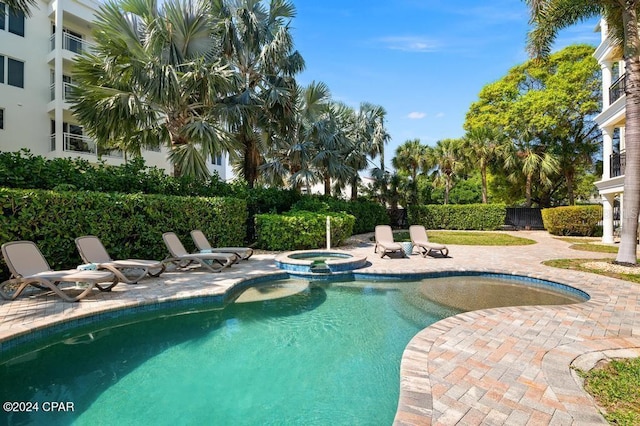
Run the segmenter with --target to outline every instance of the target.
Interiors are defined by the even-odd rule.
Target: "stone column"
[[[613,128],[608,127],[601,129],[603,138],[603,171],[602,180],[607,180],[611,178],[611,163],[610,159],[613,152]]]
[[[602,93],[603,107],[603,111],[611,105],[609,90],[611,86],[612,82],[612,69],[613,63],[609,61],[606,61],[600,64],[602,72]]]
[[[602,243],[614,243],[613,230],[613,212],[614,194],[602,194],[603,216],[603,230]]]

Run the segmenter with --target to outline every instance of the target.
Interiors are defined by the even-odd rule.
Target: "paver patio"
[[[523,275],[572,285],[590,294],[590,301],[572,305],[498,308],[466,313],[442,320],[418,333],[406,348],[401,367],[401,394],[395,422],[399,425],[456,424],[510,424],[548,424],[569,425],[606,424],[592,400],[581,388],[572,370],[573,365],[588,369],[601,359],[612,357],[640,356],[640,285],[587,273],[551,268],[541,264],[542,260],[560,258],[600,258],[613,256],[609,254],[570,250],[568,243],[555,239],[542,231],[519,231],[511,234],[536,240],[537,244],[522,246],[487,247],[450,245],[450,258],[423,258],[415,254],[407,259],[381,259],[373,253],[373,244],[364,237],[358,245],[344,249],[367,255],[372,264],[365,271],[375,273],[400,273],[446,271],[482,271]],[[146,279],[137,285],[117,285],[111,293],[94,293],[78,303],[65,303],[55,296],[38,296],[0,302],[0,345],[12,338],[53,324],[117,309],[205,295],[223,295],[244,279],[279,272],[273,263],[274,254],[258,254],[249,260],[219,274],[204,272],[170,272],[157,279]]]

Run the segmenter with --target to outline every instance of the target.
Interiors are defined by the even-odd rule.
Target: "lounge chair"
[[[11,275],[10,279],[0,284],[0,295],[7,300],[14,300],[30,285],[43,290],[50,290],[67,302],[76,302],[88,295],[95,287],[102,291],[109,291],[120,281],[113,273],[105,271],[85,270],[74,269],[53,271],[36,244],[30,241],[16,241],[6,243],[1,246],[1,250]],[[90,284],[76,296],[70,296],[57,285],[62,282],[82,282]],[[6,291],[7,286],[15,287],[12,293]],[[111,282],[106,285],[98,284]]]
[[[197,249],[202,253],[232,253],[236,255],[239,260],[247,260],[253,255],[253,249],[246,247],[212,247],[208,240],[202,231],[198,230],[194,230],[190,233]]]
[[[169,262],[173,263],[180,268],[186,268],[192,264],[195,263],[211,272],[219,272],[224,268],[230,266],[238,260],[237,256],[232,253],[189,253],[184,247],[180,240],[175,233],[171,232],[163,233],[163,240],[170,254],[164,261],[165,263]]]
[[[94,236],[85,236],[76,238],[75,242],[78,250],[83,261],[87,263],[96,264],[97,269],[105,269],[110,271],[117,276],[120,281],[130,284],[135,284],[146,275],[156,277],[166,270],[165,263],[158,261],[137,259],[113,260],[98,237]],[[137,274],[128,276],[124,273],[133,270],[137,270]]]
[[[443,257],[447,257],[449,250],[445,245],[434,243],[429,242],[427,234],[424,226],[420,225],[411,225],[409,229],[410,235],[411,240],[415,247],[417,247],[420,254],[424,257],[428,255],[433,251],[439,251]]]
[[[386,254],[387,256],[391,253],[401,253],[403,257],[406,255],[402,246],[394,241],[392,228],[388,225],[377,225],[375,229],[375,244],[374,253],[378,253],[382,259]]]

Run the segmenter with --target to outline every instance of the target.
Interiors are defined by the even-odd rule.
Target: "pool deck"
[[[395,421],[396,425],[502,425],[548,424],[559,425],[607,424],[590,397],[582,389],[572,368],[590,369],[598,360],[619,357],[640,356],[640,285],[592,274],[548,267],[541,264],[542,260],[562,258],[600,258],[614,256],[610,254],[570,250],[568,244],[540,231],[507,232],[538,241],[534,245],[489,247],[449,245],[449,258],[423,257],[416,254],[404,259],[381,259],[373,251],[373,244],[363,237],[353,245],[339,249],[367,256],[372,265],[360,271],[376,273],[399,273],[453,271],[482,271],[522,275],[572,285],[590,294],[590,301],[573,305],[499,308],[470,312],[442,320],[418,333],[405,349],[401,366],[400,401]],[[58,297],[40,293],[31,297],[21,297],[14,301],[0,301],[0,342],[57,323],[133,306],[152,304],[204,295],[223,295],[243,279],[281,272],[274,265],[275,254],[259,254],[219,274],[198,271],[182,272],[166,272],[161,278],[147,279],[136,285],[119,284],[109,293],[95,292],[78,303],[63,302]]]

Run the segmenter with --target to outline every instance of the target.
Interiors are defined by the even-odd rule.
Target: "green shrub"
[[[542,209],[542,214],[543,222],[546,230],[553,235],[567,235],[590,236],[596,235],[598,231],[598,224],[602,219],[602,205],[588,205],[584,206],[571,206]]]
[[[409,206],[408,211],[409,224],[422,225],[429,229],[475,230],[493,230],[498,229],[505,223],[506,209],[505,204],[469,204],[465,205],[429,205]]]
[[[258,247],[265,249],[282,251],[287,250],[314,249],[326,247],[326,217],[330,216],[331,230],[331,242],[333,246],[339,245],[352,235],[355,220],[354,216],[344,213],[327,212],[323,213],[318,213],[306,211],[294,211],[282,214],[262,214],[256,216],[256,223]]]
[[[353,232],[356,234],[360,234],[374,231],[376,225],[383,224],[389,224],[389,217],[386,208],[382,205],[372,201],[364,200],[348,201],[330,197],[322,196],[305,196],[299,201],[293,205],[292,210],[301,210],[317,212],[345,212],[354,216],[356,220]]]
[[[27,149],[16,152],[0,152],[0,187],[31,189],[80,190],[107,192],[138,193],[190,196],[227,196],[232,194],[231,186],[219,180],[216,174],[206,181],[199,181],[189,177],[173,177],[168,175],[161,169],[146,166],[142,158],[133,158],[125,164],[118,166],[107,165],[103,163],[94,164],[82,159],[62,158],[49,159],[31,154]]]
[[[0,188],[0,205],[2,212],[0,219],[0,243],[17,240],[31,240],[37,244],[53,268],[71,268],[81,263],[73,241],[76,237],[84,235],[95,235],[99,237],[113,258],[135,258],[162,259],[168,254],[162,240],[162,233],[169,231],[175,232],[189,250],[194,247],[188,232],[194,229],[201,229],[214,245],[239,245],[244,243],[245,234],[246,206],[244,200],[225,197],[217,198],[87,192],[57,192],[41,190],[24,190]],[[3,263],[3,276],[7,275],[6,267]]]

